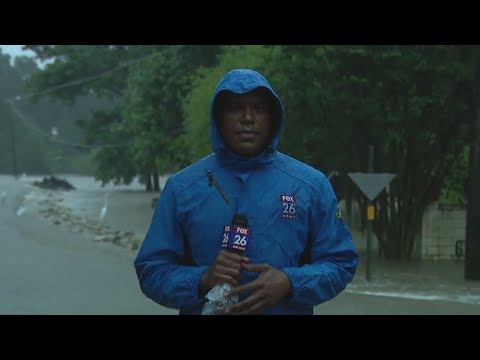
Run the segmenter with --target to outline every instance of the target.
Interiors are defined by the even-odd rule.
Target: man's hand
[[[251,282],[235,288],[227,293],[225,296],[228,297],[234,296],[247,291],[251,291],[251,295],[242,301],[226,309],[225,314],[237,314],[241,315],[254,314],[259,314],[267,308],[276,304],[284,298],[288,296],[292,293],[292,289],[290,281],[288,277],[284,272],[273,267],[267,264],[242,264],[243,268],[249,271],[260,272],[258,278]]]
[[[237,253],[222,249],[217,255],[213,263],[204,273],[200,281],[200,295],[203,296],[211,289],[215,286],[221,283],[228,283],[234,286],[238,286],[241,275],[242,264],[244,264],[249,261],[249,259]]]

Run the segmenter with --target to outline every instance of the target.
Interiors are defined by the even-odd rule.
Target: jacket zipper
[[[207,174],[208,178],[208,185],[211,186],[213,184],[224,200],[227,204],[228,205],[230,205],[230,201],[227,195],[221,187],[217,180],[215,179],[211,170],[208,170]]]

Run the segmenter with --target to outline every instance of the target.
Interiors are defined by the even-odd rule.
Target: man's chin
[[[247,157],[252,157],[258,155],[263,151],[261,150],[260,150],[256,147],[245,147],[243,148],[237,152],[239,155]]]

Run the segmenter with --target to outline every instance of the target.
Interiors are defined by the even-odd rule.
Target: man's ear
[[[225,95],[226,95],[225,91],[221,91],[216,97],[213,104],[213,108],[212,110],[215,121],[215,126],[216,124],[218,130],[219,128],[220,130],[219,123],[223,118],[225,103]]]
[[[280,118],[281,116],[281,110],[280,110],[277,102],[273,95],[271,97],[271,101],[269,105],[270,106],[271,120],[271,140],[274,140],[273,139],[278,132],[280,128],[281,122]]]

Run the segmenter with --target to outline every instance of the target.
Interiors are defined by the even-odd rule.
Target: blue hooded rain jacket
[[[289,278],[293,289],[293,295],[267,310],[263,314],[313,314],[313,307],[333,298],[341,292],[353,278],[358,262],[358,257],[350,232],[339,215],[336,197],[329,181],[323,173],[276,150],[284,122],[284,113],[281,101],[265,77],[255,71],[247,69],[236,69],[228,73],[220,82],[212,99],[211,108],[210,131],[214,153],[200,160],[170,177],[163,190],[154,213],[150,227],[134,263],[140,286],[145,295],[163,306],[179,309],[181,314],[200,314],[206,299],[199,296],[199,282],[202,275],[213,262],[220,249],[224,226],[230,223],[235,212],[247,215],[251,236],[245,255],[250,259],[250,263],[267,263],[285,272]],[[220,91],[228,90],[237,93],[245,93],[258,87],[264,87],[270,90],[276,101],[279,127],[268,148],[262,153],[254,157],[242,157],[231,152],[224,142],[216,126],[214,115],[215,100]],[[252,281],[259,274],[245,271],[241,283]]]

